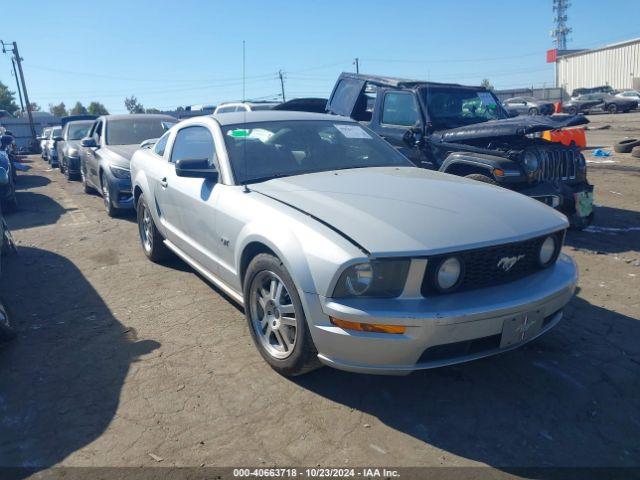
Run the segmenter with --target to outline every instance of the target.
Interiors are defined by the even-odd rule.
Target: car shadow
[[[353,374],[325,368],[293,380],[296,384],[333,401],[373,416],[386,426],[413,437],[428,446],[436,447],[456,455],[530,478],[545,478],[549,472],[522,472],[519,467],[639,466],[640,462],[640,410],[638,366],[640,362],[640,321],[599,307],[577,297],[566,308],[565,317],[555,329],[539,339],[512,352],[465,364],[420,372],[406,377],[389,377]]]
[[[30,175],[19,175],[16,184],[16,190],[22,190],[29,189],[46,186],[52,182],[49,178],[39,175],[32,174]]]
[[[595,253],[621,253],[637,250],[640,243],[640,212],[610,207],[598,206],[595,210],[594,223],[584,231],[578,231],[570,230],[565,239],[565,244],[578,249],[591,251]]]
[[[161,346],[157,341],[138,339],[135,330],[127,328],[112,313],[90,283],[69,259],[55,253],[35,248],[20,248],[18,257],[8,263],[0,281],[0,289],[4,301],[11,309],[17,336],[12,342],[0,347],[0,467],[14,467],[31,469],[13,471],[12,478],[25,478],[36,471],[53,466],[93,441],[103,433],[115,415],[124,381],[131,363]]]
[[[29,191],[16,190],[16,195],[18,206],[13,212],[3,212],[8,225],[11,230],[17,230],[53,224],[57,223],[60,218],[64,213],[76,210],[75,208],[68,209],[61,206],[57,201],[46,195]],[[28,209],[21,207],[28,204]]]

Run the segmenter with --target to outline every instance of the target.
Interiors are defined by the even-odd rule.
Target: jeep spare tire
[[[640,146],[640,140],[632,138],[627,138],[616,143],[613,147],[615,152],[620,153],[629,153],[636,147]]]

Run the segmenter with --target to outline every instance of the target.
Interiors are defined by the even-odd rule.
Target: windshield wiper
[[[242,183],[244,185],[256,183],[260,183],[271,180],[275,179],[280,178],[296,175],[298,173],[277,173],[279,174],[274,174],[272,175],[254,178],[253,178]]]

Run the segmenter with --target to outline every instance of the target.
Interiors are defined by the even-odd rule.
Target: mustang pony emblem
[[[505,272],[509,271],[519,260],[525,257],[524,253],[519,255],[511,257],[502,257],[499,261],[497,265],[498,268],[502,268]]]

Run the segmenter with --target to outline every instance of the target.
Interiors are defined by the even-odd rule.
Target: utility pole
[[[356,73],[359,74],[359,58],[356,57],[353,63],[355,65],[356,69]]]
[[[15,41],[10,44],[6,44],[2,41],[0,41],[3,49],[3,53],[6,53],[6,45],[13,45],[12,51],[14,60],[17,65],[21,83],[22,87],[22,91],[24,96],[24,101],[26,105],[26,110],[28,115],[33,145],[36,141],[36,133],[31,110],[31,105],[29,100],[23,71],[22,66],[22,59],[19,54],[17,44]]]
[[[567,11],[571,4],[568,0],[553,0],[554,21],[555,27],[551,32],[551,35],[554,39],[556,49],[561,50],[567,50],[567,36],[573,30],[567,26]]]
[[[24,113],[25,110],[20,84],[19,78],[17,73],[15,61],[13,57],[11,59],[13,68],[14,76],[16,80],[16,83],[18,91],[21,108],[21,109]]]
[[[281,85],[282,97],[283,102],[286,102],[285,94],[284,81],[284,72],[281,70],[280,69],[278,73]]]
[[[243,40],[242,43],[242,64],[243,62],[242,70],[243,74],[242,95],[242,100],[243,104],[245,102],[246,88],[245,89],[246,83],[246,65],[245,44],[245,40]]]

